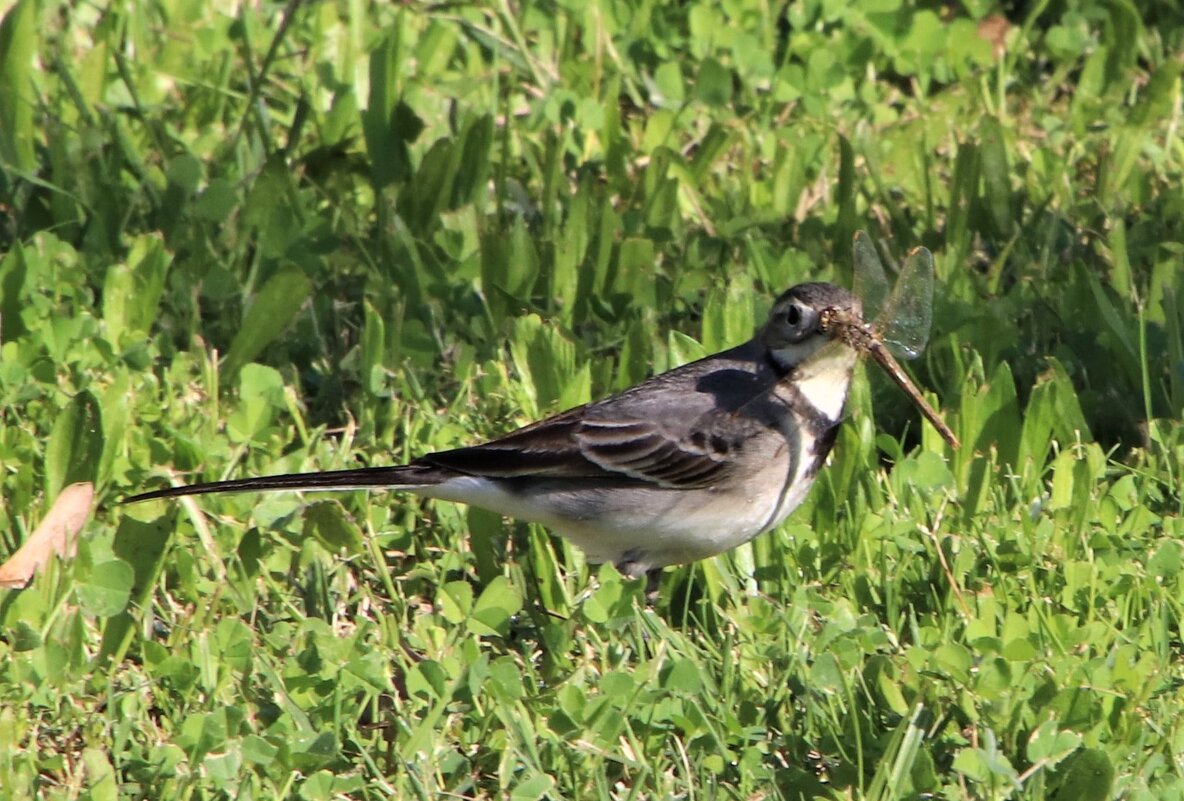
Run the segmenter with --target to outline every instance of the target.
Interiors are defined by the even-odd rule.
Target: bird
[[[545,527],[573,542],[593,564],[611,562],[623,576],[638,578],[726,552],[779,525],[803,501],[834,445],[859,352],[856,341],[830,320],[863,320],[860,300],[846,289],[829,283],[813,282],[794,285],[775,299],[766,321],[747,342],[652,377],[615,395],[556,414],[481,444],[425,454],[406,464],[244,478],[155,489],[126,499],[125,503],[212,493],[288,490],[405,490],[423,497],[468,504]]]

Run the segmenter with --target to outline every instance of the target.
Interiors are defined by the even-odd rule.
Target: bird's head
[[[851,292],[829,283],[804,283],[791,288],[776,299],[765,325],[758,335],[770,361],[792,381],[798,392],[829,420],[836,421],[840,418],[858,354],[847,334],[853,325],[859,325],[862,319],[862,304]]]
[[[822,357],[832,353],[846,362],[851,361],[843,351],[851,351],[839,335],[839,327],[825,325],[829,318],[857,319],[863,318],[860,300],[847,290],[829,283],[803,283],[790,288],[777,298],[759,335],[760,341],[768,350],[773,361],[784,370],[793,369],[812,361],[827,344],[834,343],[839,347],[827,348]]]

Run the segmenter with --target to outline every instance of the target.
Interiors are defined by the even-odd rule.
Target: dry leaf
[[[54,555],[72,559],[75,553],[78,534],[89,517],[94,488],[90,482],[73,483],[63,489],[48,513],[26,541],[11,558],[0,567],[0,587],[21,588],[28,584],[35,574],[43,569]]]
[[[1000,14],[993,14],[982,19],[979,23],[977,32],[979,37],[991,43],[993,56],[997,60],[1001,59],[1006,53],[1007,37],[1013,27],[1007,18]]]

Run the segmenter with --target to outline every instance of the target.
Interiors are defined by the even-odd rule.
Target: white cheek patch
[[[785,344],[770,348],[769,355],[781,370],[789,371],[809,360],[823,347],[829,343],[825,340],[817,336],[808,339],[801,343]]]

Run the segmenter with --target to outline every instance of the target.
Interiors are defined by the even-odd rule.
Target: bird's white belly
[[[639,572],[653,568],[696,561],[730,550],[779,524],[803,501],[813,478],[799,481],[776,493],[721,491],[688,492],[673,490],[639,490],[636,508],[621,512],[607,511],[595,519],[557,521],[551,527],[581,548],[592,562],[611,562],[637,565]]]
[[[776,526],[803,501],[814,479],[807,467],[811,459],[791,460],[782,457],[784,481],[768,481],[769,473],[758,470],[746,480],[728,482],[727,488],[682,490],[653,487],[599,487],[594,483],[581,487],[568,480],[560,482],[535,481],[525,487],[514,488],[502,481],[470,476],[456,477],[436,486],[416,488],[424,496],[467,503],[520,519],[540,523],[575,543],[593,563],[610,562],[639,573],[649,569],[690,562],[727,551]],[[753,480],[763,474],[764,481]]]

